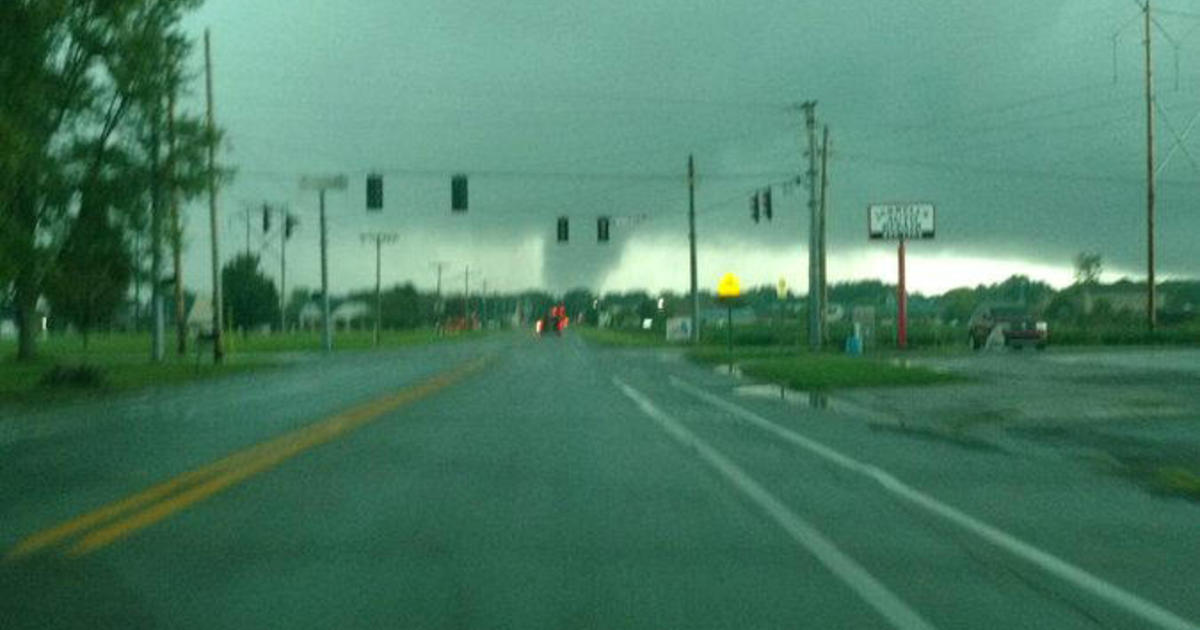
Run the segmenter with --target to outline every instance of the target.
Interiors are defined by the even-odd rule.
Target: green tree
[[[969,321],[978,305],[978,298],[974,289],[964,287],[951,290],[942,295],[940,299],[942,317],[947,321],[957,321],[964,324]]]
[[[81,216],[74,224],[58,254],[57,261],[46,283],[45,292],[53,315],[66,319],[82,333],[85,348],[88,342],[89,333],[99,326],[111,323],[118,307],[124,300],[132,272],[132,262],[121,235],[104,214],[93,212]]]
[[[135,175],[147,168],[146,155],[131,151],[121,127],[135,124],[156,108],[145,106],[160,96],[183,62],[183,56],[171,54],[168,42],[181,40],[178,27],[183,13],[200,5],[200,0],[94,0],[90,1],[6,0],[0,3],[0,24],[4,24],[4,36],[0,38],[0,285],[12,287],[19,332],[18,357],[26,361],[35,357],[36,303],[55,274],[55,266],[72,258],[58,253],[74,234],[76,251],[85,251],[86,235],[72,227],[74,223],[123,225],[119,213],[129,211],[148,191]]]
[[[233,327],[245,330],[264,325],[276,325],[279,320],[279,303],[277,290],[272,281],[259,270],[259,258],[255,255],[242,253],[222,267],[222,292],[225,308],[231,315],[230,323]]]

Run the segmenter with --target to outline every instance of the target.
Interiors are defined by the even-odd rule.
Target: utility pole
[[[373,342],[377,348],[380,344],[382,302],[381,295],[381,246],[385,243],[392,243],[398,241],[398,235],[394,233],[375,232],[373,233],[364,233],[360,236],[363,242],[374,242],[376,251],[376,285],[375,289],[376,305],[375,322]]]
[[[815,108],[817,101],[808,101],[800,105],[805,114],[809,167],[808,171],[810,223],[809,246],[808,333],[810,350],[820,350],[822,346],[822,314],[824,307],[821,293],[820,262],[819,254],[820,244],[820,219],[818,205],[818,182]]]
[[[182,280],[182,231],[176,170],[177,164],[175,118],[175,87],[168,92],[168,111],[167,126],[169,199],[171,223],[170,232],[173,262],[174,310],[176,333],[177,354],[181,356],[187,355],[187,340],[186,313]]]
[[[327,353],[332,352],[332,324],[329,292],[328,287],[327,234],[327,228],[325,202],[327,190],[345,190],[348,185],[348,178],[343,175],[318,177],[302,177],[300,184],[303,190],[317,190],[319,194],[319,225],[320,237],[322,312],[323,316],[322,337],[322,349]]]
[[[205,52],[206,98],[206,126],[208,134],[208,180],[210,215],[210,235],[212,274],[213,346],[214,363],[219,364],[223,362],[224,353],[223,340],[223,302],[220,272],[220,265],[218,239],[218,211],[215,162],[215,134],[210,43],[210,34],[206,28],[204,36]]]
[[[828,308],[828,286],[826,272],[827,201],[828,183],[828,176],[827,171],[829,150],[829,130],[828,125],[824,125],[821,153],[820,180],[820,188],[818,250],[818,269],[820,302],[822,306],[820,317],[821,342],[825,343],[828,332],[827,322]]]
[[[162,362],[165,358],[163,283],[162,218],[162,173],[160,161],[161,138],[159,134],[159,127],[163,120],[161,102],[156,100],[152,113],[150,141],[152,146],[150,155],[151,169],[151,249],[152,257],[151,266],[152,286],[151,290],[152,310],[152,329],[151,360],[156,363]]]
[[[442,300],[442,282],[443,270],[449,263],[440,261],[436,261],[430,264],[436,268],[436,278],[435,301],[434,307],[435,315],[435,326],[439,335],[442,334],[443,328],[442,318],[445,310]]]
[[[1145,80],[1146,125],[1147,143],[1147,267],[1148,271],[1147,288],[1147,319],[1149,331],[1153,332],[1156,327],[1155,247],[1155,175],[1154,171],[1155,153],[1154,130],[1154,94],[1152,76],[1152,61],[1151,0],[1146,0],[1143,7],[1144,19]]]
[[[482,290],[480,295],[481,309],[480,307],[482,328],[487,329],[487,305],[486,301],[487,291],[487,281],[485,278],[482,282]]]
[[[286,333],[286,242],[289,237],[289,233],[291,228],[291,217],[286,206],[283,206],[280,210],[281,220],[282,226],[280,230],[281,247],[280,252],[280,333]]]
[[[464,319],[464,326],[469,326],[469,291],[470,267],[468,263],[465,270],[464,281],[465,282],[464,289],[463,309]]]
[[[699,303],[697,273],[696,235],[695,228],[695,184],[694,161],[693,156],[689,154],[687,175],[688,191],[689,247],[690,251],[690,281],[691,303],[691,340],[692,344],[698,344],[700,339]]]

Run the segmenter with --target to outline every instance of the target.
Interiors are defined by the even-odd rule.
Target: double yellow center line
[[[90,553],[145,528],[252,476],[267,470],[305,451],[338,438],[388,413],[452,385],[484,367],[490,359],[478,358],[393,394],[358,406],[228,456],[155,485],[129,497],[108,504],[53,527],[28,536],[10,550],[4,559],[16,560],[55,546],[66,544],[66,555],[74,557]]]

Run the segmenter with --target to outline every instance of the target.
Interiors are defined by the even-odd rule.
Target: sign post
[[[897,346],[901,349],[907,348],[907,319],[906,266],[906,240],[934,239],[936,210],[932,203],[889,203],[887,204],[871,204],[868,208],[868,218],[869,238],[875,240],[898,240],[897,333]]]
[[[718,299],[726,303],[727,309],[727,334],[729,361],[729,371],[732,375],[734,362],[733,347],[732,316],[732,307],[734,300],[740,296],[740,282],[736,275],[732,273],[726,273],[720,280],[718,284],[717,291]]]

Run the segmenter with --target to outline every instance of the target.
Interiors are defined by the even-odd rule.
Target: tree
[[[1076,283],[1083,285],[1093,285],[1098,282],[1102,269],[1102,258],[1100,254],[1093,252],[1084,251],[1077,254],[1074,260]]]
[[[136,173],[146,168],[145,156],[116,145],[127,135],[117,132],[156,109],[145,104],[156,101],[183,62],[182,56],[169,54],[169,42],[181,40],[178,27],[184,12],[199,6],[201,0],[111,0],[83,2],[7,0],[0,2],[0,24],[4,24],[4,37],[0,38],[0,286],[11,286],[19,331],[18,358],[29,361],[35,355],[36,305],[59,264],[72,257],[59,255],[70,235],[76,235],[76,252],[89,250],[79,240],[87,238],[72,225],[122,224],[112,213],[127,211],[149,192],[145,186],[130,183]],[[126,182],[118,188],[128,194],[113,196],[111,182]]]
[[[277,290],[273,282],[259,270],[259,258],[255,255],[242,253],[222,267],[222,294],[225,307],[231,315],[230,320],[232,326],[245,330],[264,325],[276,325],[279,320],[279,303]]]
[[[951,290],[942,295],[940,299],[943,319],[947,321],[957,321],[964,324],[969,321],[978,305],[978,297],[973,289],[963,287]]]
[[[127,291],[132,273],[132,262],[120,233],[102,213],[91,212],[83,215],[72,225],[72,229],[58,255],[56,263],[47,280],[45,290],[52,314],[67,320],[83,334],[84,346],[87,346],[89,333],[97,327],[111,322]]]

